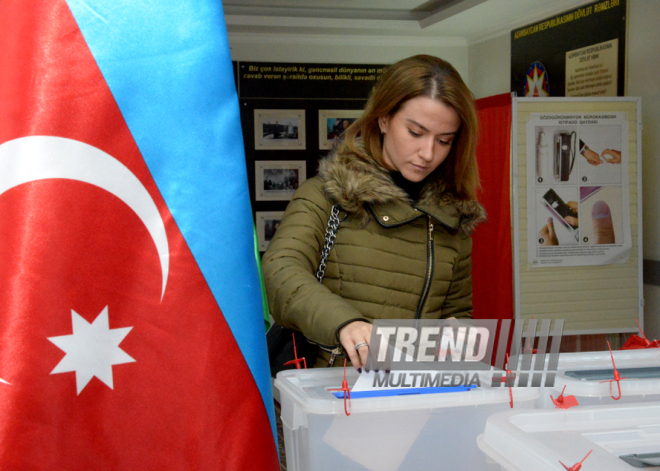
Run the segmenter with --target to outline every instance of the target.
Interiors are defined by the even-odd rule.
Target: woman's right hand
[[[554,223],[553,219],[549,216],[547,223],[539,232],[539,244],[543,246],[554,246],[558,245],[558,240],[554,228]]]
[[[369,343],[371,336],[372,324],[361,321],[354,321],[342,327],[339,331],[339,340],[347,354],[355,369],[359,372],[366,365],[369,352]],[[361,346],[356,350],[356,345]]]
[[[597,166],[603,163],[600,158],[600,157],[597,153],[585,146],[585,148],[582,152],[581,154],[585,157],[588,163],[594,166]]]

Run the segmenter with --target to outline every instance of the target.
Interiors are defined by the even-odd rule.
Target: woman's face
[[[383,145],[383,158],[386,164],[401,173],[403,177],[412,182],[420,182],[438,167],[447,157],[461,124],[459,115],[453,108],[433,99],[426,97],[417,97],[408,101],[392,116],[386,116],[379,118],[380,131],[384,134]]]

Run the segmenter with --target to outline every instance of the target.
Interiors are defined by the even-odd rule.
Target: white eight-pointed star
[[[534,73],[533,77],[527,76],[530,84],[529,89],[530,91],[528,96],[536,96],[543,97],[548,95],[544,89],[543,90],[543,85],[546,74],[546,71],[542,72],[540,76],[538,74],[539,70],[536,66],[534,69]],[[537,94],[534,93],[536,88]]]
[[[75,371],[78,395],[94,376],[95,376],[113,390],[113,379],[112,366],[136,361],[118,346],[133,327],[109,329],[108,312],[107,305],[91,324],[72,310],[72,320],[73,334],[47,338],[67,354],[64,357],[53,370],[51,374]]]

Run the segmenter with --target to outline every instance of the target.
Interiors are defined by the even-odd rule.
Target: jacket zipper
[[[427,251],[427,267],[425,280],[415,316],[416,320],[421,318],[423,308],[429,293],[434,270],[434,240],[433,236],[434,226],[430,217],[428,217],[428,228]]]
[[[337,347],[331,351],[331,357],[328,363],[328,367],[330,367],[334,364],[336,357],[342,353],[342,350],[341,346],[339,346]]]
[[[335,347],[323,345],[312,341],[308,339],[306,339],[309,343],[315,345],[320,348],[320,349],[330,353],[331,357],[327,366],[329,367],[333,365],[335,360],[337,356],[343,354],[343,349],[341,345],[333,346]]]

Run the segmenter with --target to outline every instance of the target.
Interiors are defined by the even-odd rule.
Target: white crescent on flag
[[[99,149],[82,142],[65,138],[49,136],[30,136],[9,141],[0,145],[0,168],[4,169],[0,175],[0,195],[14,187],[26,183],[46,179],[71,179],[91,184],[103,189],[117,197],[132,209],[146,227],[154,242],[159,255],[162,273],[162,284],[161,301],[165,291],[169,269],[169,247],[164,224],[156,205],[147,190],[136,176],[125,166],[115,158]]]

